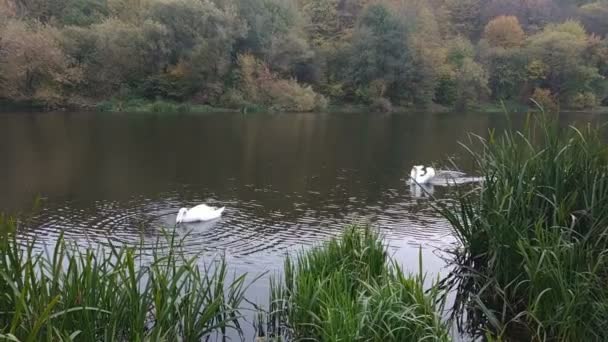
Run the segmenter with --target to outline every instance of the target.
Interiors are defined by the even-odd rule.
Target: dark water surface
[[[395,255],[409,269],[416,271],[418,247],[422,246],[426,271],[439,273],[444,263],[432,253],[453,243],[449,226],[430,207],[428,201],[404,183],[413,164],[433,164],[438,168],[447,168],[451,157],[462,170],[469,172],[473,164],[458,141],[466,142],[468,131],[485,136],[490,128],[504,129],[508,123],[503,114],[439,114],[417,113],[385,115],[369,114],[188,114],[10,113],[0,115],[0,211],[29,213],[36,195],[44,199],[42,209],[34,213],[22,233],[52,243],[60,232],[81,244],[107,243],[108,238],[118,244],[142,244],[153,249],[163,227],[172,229],[178,209],[203,203],[227,207],[223,218],[215,222],[177,227],[179,234],[190,234],[185,240],[186,249],[192,253],[225,254],[232,268],[240,272],[256,273],[279,270],[285,254],[324,240],[341,232],[349,222],[370,222],[381,230]],[[565,122],[598,119],[590,115],[579,114],[564,116]],[[453,197],[454,189],[435,186],[434,196]],[[256,287],[262,297],[266,294],[266,282]],[[515,126],[521,126],[523,115],[512,117]]]

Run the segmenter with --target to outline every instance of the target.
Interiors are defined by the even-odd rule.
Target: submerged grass
[[[467,317],[466,326],[470,332],[489,335],[499,339],[518,340],[608,341],[608,286],[608,150],[600,138],[600,128],[588,126],[581,130],[574,127],[560,128],[557,119],[540,114],[530,119],[522,132],[510,131],[501,136],[491,133],[488,139],[477,138],[483,152],[472,153],[485,180],[477,191],[462,194],[456,204],[438,205],[438,209],[451,223],[461,246],[455,253],[456,270],[443,282],[444,287],[457,289],[454,317]],[[459,326],[464,327],[466,323],[460,320]]]
[[[155,252],[148,262],[143,262],[137,249],[110,245],[109,249],[77,249],[60,237],[49,255],[35,250],[35,241],[21,242],[14,233],[16,222],[0,216],[0,338],[16,341],[145,341],[196,341],[216,335],[223,336],[230,328],[241,334],[239,310],[247,287],[244,275],[229,282],[226,262],[222,260],[201,271],[196,258],[185,258],[179,251],[179,245],[172,235],[167,237],[171,247],[162,254]]]
[[[284,279],[271,281],[271,300],[268,318],[268,335],[277,339],[286,337],[295,340],[340,341],[410,341],[433,340],[445,341],[449,339],[447,331],[436,314],[435,307],[436,291],[425,295],[422,276],[412,277],[406,276],[399,266],[390,260],[378,234],[368,228],[351,227],[339,238],[335,238],[317,248],[302,252],[286,260],[284,268]]]

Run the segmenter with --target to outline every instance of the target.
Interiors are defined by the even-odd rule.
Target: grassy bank
[[[600,129],[588,126],[583,131],[572,127],[565,129],[559,127],[555,118],[538,115],[530,120],[522,132],[510,131],[501,136],[490,135],[489,139],[477,141],[483,146],[482,152],[474,154],[480,172],[486,179],[478,191],[462,194],[456,204],[443,204],[439,209],[451,223],[462,248],[455,251],[456,270],[442,285],[457,289],[456,316],[462,318],[467,312],[468,320],[458,325],[478,334],[488,334],[498,338],[526,341],[533,340],[583,341],[608,340],[608,331],[604,328],[608,318],[608,261],[605,256],[608,248],[608,150],[600,140]]]
[[[247,286],[244,275],[228,282],[228,265],[221,259],[210,268],[201,269],[197,258],[184,258],[180,252],[180,242],[167,235],[169,248],[146,257],[136,248],[110,246],[93,250],[78,248],[60,237],[50,251],[36,251],[36,241],[23,241],[14,234],[16,222],[2,217],[0,224],[0,325],[0,338],[18,341],[96,341],[124,341],[163,340],[198,341],[210,337],[219,339],[231,329],[247,341],[242,330],[242,316]],[[435,313],[436,292],[424,294],[422,276],[410,277],[388,258],[380,237],[369,229],[349,228],[341,237],[286,261],[284,279],[270,279],[271,302],[268,310],[266,332],[268,336],[289,340],[360,341],[448,340],[447,331]]]
[[[210,269],[200,269],[196,258],[183,258],[179,252],[178,243],[169,235],[169,243],[174,246],[162,254],[154,253],[150,260],[144,261],[136,248],[114,248],[78,250],[60,238],[49,254],[34,250],[35,241],[22,241],[13,234],[15,223],[3,218],[0,222],[0,317],[0,338],[16,341],[126,341],[163,340],[198,341],[209,336],[222,335],[229,330],[241,331],[238,321],[246,287],[244,276],[229,282],[226,262],[220,261]]]
[[[412,277],[405,275],[399,266],[389,259],[381,238],[372,230],[350,227],[339,239],[334,239],[314,249],[300,253],[285,262],[283,279],[272,281],[270,312],[268,320],[268,335],[272,337],[286,336],[294,340],[338,341],[410,341],[433,340],[445,341],[449,339],[447,331],[438,318],[435,305],[436,291],[425,295],[422,276]]]

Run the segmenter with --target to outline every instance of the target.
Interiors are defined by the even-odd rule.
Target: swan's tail
[[[222,207],[216,210],[216,211],[218,215],[221,215],[225,209],[225,207]]]

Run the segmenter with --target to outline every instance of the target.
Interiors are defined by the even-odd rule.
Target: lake
[[[185,251],[204,255],[203,262],[221,254],[226,256],[233,270],[257,275],[265,271],[280,271],[284,256],[337,235],[351,222],[370,223],[384,234],[391,251],[407,270],[416,271],[421,246],[425,271],[434,274],[446,271],[438,252],[453,245],[454,241],[448,224],[433,211],[426,194],[405,184],[413,164],[433,165],[440,169],[450,168],[452,160],[462,171],[472,174],[473,162],[459,142],[467,142],[469,132],[486,137],[489,129],[503,130],[509,123],[504,114],[442,114],[420,113],[393,114],[151,114],[76,113],[0,113],[0,211],[25,214],[29,219],[20,232],[24,236],[36,236],[41,244],[52,243],[60,233],[83,246],[105,244],[109,240],[116,244],[140,245],[152,251],[164,229],[175,229],[185,237]],[[173,227],[179,207],[190,207],[200,203],[227,207],[224,216],[216,222]],[[253,300],[267,298],[267,282],[262,280],[251,288]],[[563,122],[598,120],[598,116],[586,114],[563,115]],[[454,197],[454,188],[435,186],[432,194],[440,199]],[[521,127],[524,115],[511,116],[513,126]],[[31,210],[37,195],[43,199],[41,209]]]

